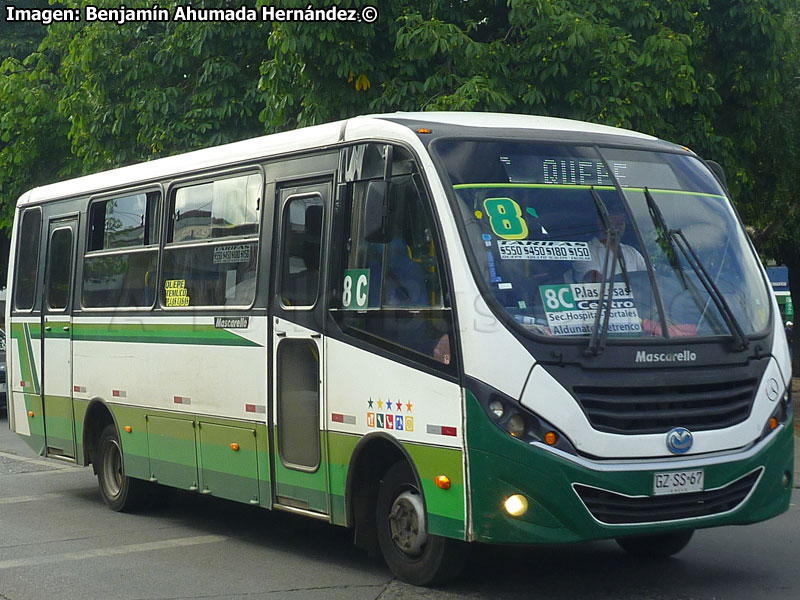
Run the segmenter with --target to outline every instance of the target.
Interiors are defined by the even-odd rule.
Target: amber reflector
[[[445,475],[440,475],[435,478],[435,484],[441,489],[446,490],[450,489],[451,485],[451,481],[449,477]]]

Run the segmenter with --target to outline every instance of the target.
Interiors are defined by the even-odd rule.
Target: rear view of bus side
[[[143,509],[175,488],[304,515],[354,529],[356,544],[380,551],[394,574],[414,584],[436,584],[458,574],[470,542],[535,544],[613,538],[627,551],[665,556],[680,551],[697,528],[758,522],[788,509],[793,469],[789,353],[763,268],[725,192],[723,178],[689,150],[639,133],[571,121],[513,115],[454,113],[401,113],[363,117],[184,154],[33,189],[20,198],[15,217],[7,304],[9,425],[42,455],[94,467],[104,501],[114,510]]]

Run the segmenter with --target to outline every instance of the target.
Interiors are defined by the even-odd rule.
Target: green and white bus
[[[165,158],[33,189],[19,198],[14,224],[7,310],[10,426],[40,454],[94,467],[104,502],[119,512],[143,506],[166,489],[176,488],[304,515],[353,529],[357,545],[380,550],[396,576],[422,586],[456,575],[469,542],[531,544],[614,538],[627,552],[669,555],[683,549],[694,529],[762,521],[788,509],[793,473],[789,354],[766,274],[727,195],[722,171],[685,148],[639,133],[574,121],[518,115],[453,113],[401,113],[360,117]]]

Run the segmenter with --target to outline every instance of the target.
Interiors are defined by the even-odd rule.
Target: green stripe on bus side
[[[457,190],[462,189],[500,189],[502,188],[541,189],[578,190],[588,190],[593,188],[597,190],[615,190],[614,186],[597,185],[593,186],[587,185],[556,184],[514,183],[469,183],[467,184],[456,184],[452,187]],[[726,200],[725,196],[717,194],[684,190],[675,190],[652,188],[647,189],[654,194],[667,194],[686,195],[716,198]],[[622,191],[644,192],[644,188],[636,187],[624,187]]]
[[[21,435],[25,442],[35,451],[40,455],[45,455],[44,425],[41,396],[37,394],[23,394],[26,410],[29,428],[30,432],[30,436]],[[29,413],[33,413],[32,418]]]
[[[143,479],[156,475],[159,482],[187,489],[194,485],[202,492],[208,482],[211,495],[247,502],[257,499],[261,506],[269,507],[271,503],[267,427],[263,424],[121,405],[109,404],[118,426],[124,455],[126,474]],[[330,509],[332,522],[342,525],[346,522],[345,509],[346,478],[351,456],[361,436],[330,432],[321,434],[323,459],[318,470],[311,474],[285,467],[276,456],[276,495],[307,500],[311,510],[324,511]],[[465,529],[464,489],[461,450],[406,443],[404,447],[413,461],[421,479],[429,514],[429,530],[434,534],[463,538]],[[442,474],[451,478],[451,489],[442,490],[435,486],[435,477]],[[80,401],[84,406],[76,410],[76,417],[82,420],[86,413],[86,402]],[[326,499],[326,468],[328,472],[330,497]],[[239,443],[239,451],[231,451],[230,443]],[[82,436],[82,422],[75,430]],[[131,432],[124,431],[129,425]]]
[[[73,455],[74,433],[74,428],[72,410],[72,398],[61,396],[45,395],[45,414],[47,445],[52,448],[58,448],[64,451],[69,456]]]
[[[32,348],[30,327],[28,323],[20,323],[18,322],[11,325],[11,336],[12,340],[16,340],[20,367],[19,377],[15,377],[13,382],[9,381],[8,389],[12,389],[19,380],[25,381],[31,384],[33,394],[38,394],[40,391]]]
[[[88,408],[88,402],[83,400],[73,399],[74,425],[74,431],[76,447],[76,464],[81,465],[86,463],[85,451],[83,443],[83,428],[86,412]]]
[[[405,443],[404,446],[416,465],[422,485],[429,518],[429,531],[434,534],[464,539],[465,534],[465,492],[463,480],[463,463],[462,450],[456,449]],[[435,478],[440,475],[445,475],[451,479],[451,488],[444,490],[435,485]]]
[[[219,497],[250,503],[254,501],[267,508],[271,506],[269,459],[267,448],[267,430],[264,424],[135,407],[118,404],[109,404],[118,426],[123,449],[126,474],[147,480],[154,476],[161,483],[187,489],[196,485],[200,491]],[[155,434],[148,434],[148,422],[157,422]],[[239,451],[233,451],[230,443],[239,443]],[[163,425],[173,425],[165,430]],[[126,426],[131,428],[130,432],[125,431]],[[193,421],[197,427],[190,427]]]
[[[75,322],[73,326],[73,341],[102,341],[152,343],[185,344],[196,344],[220,346],[230,346],[261,347],[261,345],[224,329],[219,329],[211,325],[159,324],[83,323]]]

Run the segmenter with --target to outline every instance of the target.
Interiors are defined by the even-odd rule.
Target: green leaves
[[[21,190],[56,179],[234,140],[372,112],[407,110],[454,110],[503,111],[569,117],[636,129],[682,143],[723,163],[729,170],[732,188],[747,198],[765,180],[763,155],[786,146],[769,146],[762,136],[773,127],[790,76],[786,67],[798,41],[784,21],[797,0],[670,0],[490,0],[410,2],[380,3],[378,20],[374,24],[337,22],[161,23],[58,23],[47,28],[36,51],[4,62],[0,79],[0,161],[0,197],[8,211]],[[192,6],[218,8],[236,3],[202,0]],[[293,0],[281,4],[285,8],[307,8],[308,2]],[[339,8],[360,7],[364,2],[341,0]]]

